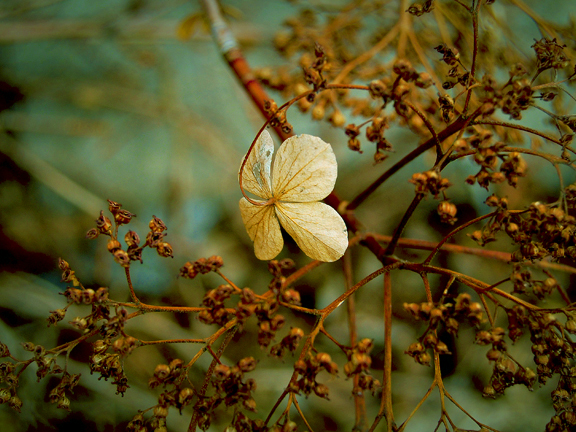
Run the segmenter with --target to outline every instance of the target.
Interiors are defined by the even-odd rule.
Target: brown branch
[[[366,420],[366,403],[363,392],[358,392],[354,391],[353,394],[355,410],[355,423],[354,430],[365,430],[367,425]],[[355,296],[353,295],[349,297],[346,305],[347,307],[347,312],[349,332],[350,346],[355,346],[357,342],[356,315]],[[351,252],[349,248],[345,253],[342,262],[346,290],[350,289],[353,285],[353,273]],[[359,375],[356,373],[353,377],[353,385],[355,389],[358,385]]]
[[[472,117],[470,118],[458,117],[455,121],[450,124],[443,130],[439,132],[436,138],[432,137],[412,151],[391,167],[376,180],[367,188],[358,195],[346,206],[346,210],[354,210],[361,204],[380,186],[397,172],[419,156],[436,145],[438,141],[441,143],[446,139],[459,131],[471,121]]]

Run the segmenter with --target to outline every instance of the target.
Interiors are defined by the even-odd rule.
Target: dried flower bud
[[[115,220],[117,224],[117,225],[128,224],[131,220],[131,218],[136,216],[136,215],[124,209],[119,209],[114,215]]]
[[[222,381],[229,377],[231,372],[229,366],[222,364],[218,364],[214,369],[213,375],[214,379],[219,380],[217,381]]]
[[[108,288],[104,287],[99,287],[96,291],[94,297],[94,301],[100,303],[104,302],[108,300]]]
[[[280,329],[284,326],[285,322],[285,319],[283,315],[277,314],[270,321],[270,326],[271,330],[276,331]]]
[[[250,398],[251,399],[247,399],[243,400],[242,404],[244,408],[250,411],[255,412],[257,411],[256,401],[254,399]]]
[[[264,111],[269,114],[271,114],[275,113],[278,109],[277,105],[275,101],[271,99],[268,99],[264,101]]]
[[[0,358],[6,357],[10,356],[10,352],[8,346],[5,344],[1,342],[0,343]]]
[[[0,404],[3,404],[8,402],[12,396],[11,393],[10,389],[6,388],[0,388]]]
[[[109,211],[114,215],[121,209],[122,204],[116,202],[109,199],[108,198],[109,207]]]
[[[184,387],[186,388],[181,389],[179,393],[178,394],[178,404],[182,407],[186,406],[190,404],[193,398],[195,393],[193,389],[188,387]]]
[[[455,217],[457,210],[456,206],[448,201],[442,201],[438,206],[437,211],[440,216],[442,222],[452,224],[454,224],[457,220]]]
[[[114,239],[110,239],[107,244],[107,248],[109,252],[113,253],[116,251],[121,249],[121,245],[120,242]]]
[[[417,87],[425,89],[430,87],[433,83],[431,76],[427,73],[423,72],[418,75],[418,76],[414,82]]]
[[[186,262],[184,266],[180,268],[179,276],[190,279],[194,279],[198,274],[199,273],[192,262]]]
[[[120,249],[116,250],[113,254],[114,256],[114,260],[123,267],[129,267],[130,263],[130,258],[128,254],[124,251]]]
[[[173,252],[172,248],[170,244],[166,242],[161,242],[163,243],[158,244],[156,248],[157,251],[160,256],[165,257],[169,257],[173,258]]]
[[[215,271],[222,267],[224,265],[222,257],[214,255],[214,256],[209,257],[207,260],[207,266],[209,266],[211,270],[211,271]]]
[[[99,218],[96,221],[96,226],[99,232],[102,234],[110,235],[112,232],[111,227],[112,229],[112,224],[110,220],[110,219],[103,215],[105,214],[101,210]]]
[[[167,229],[167,228],[163,221],[159,218],[153,215],[153,219],[150,221],[149,226],[150,230],[155,233],[161,233]]]
[[[154,375],[157,379],[161,381],[165,380],[169,375],[170,377],[170,368],[168,365],[164,364],[161,364],[157,365],[154,371]]]
[[[281,293],[282,299],[283,301],[287,303],[295,305],[299,305],[301,304],[299,292],[293,289],[288,289]]]
[[[334,110],[330,116],[329,117],[329,122],[335,127],[341,127],[345,125],[346,119],[342,112],[338,110]]]
[[[318,121],[323,119],[325,115],[325,110],[324,105],[320,103],[315,106],[312,110],[312,117],[313,119]]]
[[[369,92],[372,98],[376,99],[378,98],[382,98],[386,100],[388,97],[388,90],[386,84],[381,80],[375,80],[369,83]]]
[[[99,230],[96,228],[92,228],[86,233],[85,237],[88,239],[93,239],[97,238],[99,234]]]
[[[333,361],[328,353],[321,352],[317,354],[316,353],[315,360],[320,366],[325,367],[331,363]]]
[[[360,141],[356,138],[350,138],[347,143],[348,143],[348,148],[353,151],[355,151],[359,153],[363,153],[361,150],[361,145]]]
[[[257,362],[253,357],[247,357],[243,359],[242,359],[238,362],[238,366],[241,371],[244,372],[248,372],[252,371],[256,368]]]
[[[168,414],[168,409],[169,408],[158,405],[156,407],[155,405],[153,412],[155,417],[160,418],[166,418]]]
[[[322,384],[318,384],[314,387],[314,391],[316,395],[323,398],[328,399],[329,389],[326,385]]]
[[[23,404],[19,397],[15,395],[9,399],[8,404],[10,407],[12,409],[20,413],[21,412],[21,408]]]
[[[369,354],[372,350],[374,345],[373,340],[368,338],[364,338],[357,343],[356,347],[359,353],[365,353]]]
[[[66,309],[56,309],[58,310],[50,311],[51,315],[49,316],[47,320],[48,322],[48,326],[53,325],[60,321],[64,318],[66,313]],[[0,357],[2,357],[1,352],[1,347],[0,350]]]
[[[129,248],[132,247],[136,247],[140,244],[140,239],[139,235],[135,232],[131,230],[126,233],[124,238],[125,242]]]

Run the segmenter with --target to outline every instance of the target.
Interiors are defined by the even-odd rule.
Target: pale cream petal
[[[264,199],[268,199],[272,197],[271,187],[270,172],[271,162],[274,151],[274,146],[273,141],[268,131],[264,130],[259,137],[247,160],[242,173],[242,185],[244,190]]]
[[[323,199],[333,190],[337,176],[337,162],[331,146],[319,138],[311,135],[302,134],[288,138],[280,147],[275,158],[272,171],[272,190],[276,199],[286,202],[311,202]]]
[[[283,228],[290,234],[305,254],[313,259],[328,262],[335,261],[342,257],[348,245],[348,238],[346,226],[341,216],[331,207],[321,202],[303,203],[291,203],[277,202],[275,206],[277,215]]]
[[[252,204],[243,197],[239,203],[242,218],[247,231],[250,237],[254,242],[254,250],[257,258],[263,260],[270,260],[276,257],[281,251],[283,247],[283,240],[279,222],[276,216],[273,205],[259,206]]]

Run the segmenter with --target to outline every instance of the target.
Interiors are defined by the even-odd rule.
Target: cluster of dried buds
[[[512,254],[512,260],[516,261],[540,259],[550,256],[556,259],[565,257],[576,258],[576,244],[574,240],[574,234],[576,230],[576,218],[567,214],[559,207],[535,202],[530,205],[527,212],[523,215],[515,214],[508,219],[506,233],[521,247]]]
[[[518,120],[522,120],[522,112],[528,109],[532,105],[534,93],[531,86],[531,82],[527,79],[518,79],[513,81],[508,90],[504,93],[500,102],[499,101],[499,106],[501,106],[502,112],[510,116],[511,119]]]
[[[524,294],[529,290],[538,298],[542,300],[560,288],[557,280],[552,277],[548,277],[542,280],[533,279],[531,272],[526,267],[516,263],[511,274],[510,279],[514,286],[513,291],[516,294]]]
[[[576,395],[575,390],[576,384],[572,377],[561,377],[558,384],[557,388],[551,393],[553,405],[555,413],[546,427],[546,432],[556,432],[568,430],[574,430],[576,427]]]
[[[18,377],[14,372],[17,365],[11,361],[4,361],[0,363],[0,384],[3,384],[0,388],[0,404],[8,404],[8,406],[18,412],[21,412],[21,408],[23,404],[16,392],[18,385]],[[0,358],[11,357],[8,347],[4,343],[0,342]]]
[[[304,68],[304,79],[308,84],[313,86],[313,93],[310,94],[308,99],[311,103],[314,99],[314,95],[320,90],[324,88],[326,84],[326,80],[322,74],[327,62],[327,57],[323,48],[320,44],[316,43],[314,49],[315,58],[311,65]]]
[[[408,60],[402,59],[397,59],[393,66],[393,70],[396,75],[396,77],[390,86],[390,80],[385,78],[371,81],[368,87],[370,94],[373,98],[382,99],[382,103],[381,110],[385,107],[389,101],[393,101],[396,114],[404,119],[408,121],[410,117],[410,109],[405,101],[410,95],[411,89],[408,84],[412,83],[419,88],[428,88],[433,84],[429,74],[425,72],[418,73]]]
[[[256,310],[256,314],[258,321],[258,344],[263,348],[268,347],[274,339],[277,331],[283,327],[285,323],[285,317],[282,315],[277,313],[279,307],[279,303],[274,299],[271,299],[258,304]]]
[[[565,312],[567,319],[563,324],[555,316],[545,311],[529,313],[528,325],[534,358],[537,368],[538,380],[542,385],[555,374],[559,377],[558,384],[552,394],[553,406],[556,412],[547,426],[546,431],[552,431],[575,430],[576,423],[576,346],[570,335],[576,334],[576,316],[571,312]]]
[[[50,374],[59,374],[63,372],[63,369],[58,366],[55,361],[56,357],[45,350],[45,348],[41,345],[36,345],[30,342],[26,342],[21,344],[24,349],[25,350],[33,354],[33,358],[29,361],[24,363],[25,368],[31,361],[35,362],[38,368],[36,374],[39,381],[47,375]]]
[[[492,348],[488,351],[486,355],[489,361],[494,362],[494,368],[489,383],[483,390],[484,397],[495,397],[504,393],[505,389],[513,385],[519,384],[527,386],[531,390],[536,378],[536,373],[529,368],[524,368],[509,356],[504,338],[506,333],[504,329],[500,327],[495,327],[489,330],[482,330],[477,332],[475,342],[480,345],[492,345]],[[521,335],[521,325],[517,319],[523,319],[522,311],[513,309],[508,312],[510,326],[509,327],[509,336],[515,340]]]
[[[269,261],[268,266],[268,271],[272,274],[273,278],[269,284],[268,288],[276,295],[282,291],[285,286],[286,278],[292,274],[295,270],[296,265],[293,260],[289,259],[284,259],[280,260],[273,260]]]
[[[543,38],[531,45],[535,51],[538,69],[532,79],[523,78],[529,71],[521,64],[513,65],[510,71],[510,80],[503,86],[499,86],[493,78],[488,75],[484,76],[481,83],[480,100],[484,107],[484,115],[492,114],[497,107],[513,119],[518,120],[522,119],[522,112],[534,105],[534,100],[538,98],[544,101],[552,101],[555,96],[555,92],[546,92],[539,96],[535,96],[532,84],[540,73],[549,69],[556,70],[564,68],[569,64],[569,60],[563,51],[565,45],[559,43],[554,39]]]
[[[404,303],[403,307],[414,318],[428,322],[428,326],[423,335],[415,342],[410,345],[405,353],[412,357],[417,363],[428,366],[432,358],[428,351],[431,349],[438,354],[450,354],[448,346],[437,337],[438,333],[442,326],[445,331],[450,334],[455,336],[458,332],[460,323],[468,322],[471,326],[476,326],[480,324],[482,320],[482,307],[480,303],[471,301],[471,296],[467,293],[461,293],[455,298],[453,302],[439,303],[426,302],[421,304],[413,303]]]
[[[347,377],[355,377],[355,385],[352,392],[354,394],[359,395],[366,391],[370,392],[374,395],[381,387],[380,381],[372,377],[369,372],[372,362],[370,354],[374,346],[372,339],[365,338],[358,341],[352,348],[345,348],[345,352],[348,360],[344,367],[344,372]]]
[[[558,205],[549,205],[538,202],[531,203],[526,212],[521,213],[509,211],[507,199],[492,195],[486,200],[486,204],[496,209],[495,214],[482,229],[472,233],[470,237],[481,245],[495,240],[496,233],[503,230],[519,247],[512,255],[512,261],[518,262],[528,260],[532,261],[542,259],[550,256],[555,259],[567,257],[576,259],[576,243],[573,236],[576,231],[576,218],[566,213]],[[542,287],[542,294],[545,294],[555,287],[555,283],[548,287]],[[514,285],[522,291],[519,284]]]
[[[557,431],[572,430],[576,424],[576,371],[575,344],[568,334],[576,334],[576,316],[569,312],[565,312],[567,318],[565,323],[560,322],[555,316],[547,311],[528,310],[521,306],[517,305],[506,310],[508,318],[508,335],[513,342],[517,341],[525,328],[529,329],[536,371],[522,366],[508,355],[504,338],[506,331],[499,326],[487,331],[479,331],[476,335],[476,344],[493,346],[487,353],[487,358],[495,363],[493,373],[483,392],[486,397],[495,397],[503,394],[506,388],[519,384],[531,389],[536,381],[543,385],[555,374],[560,377],[556,388],[552,393],[553,406],[556,412],[547,426],[547,431]]]
[[[469,71],[465,70],[460,60],[460,55],[456,49],[448,48],[444,43],[434,48],[444,57],[442,59],[450,68],[447,73],[448,80],[443,83],[442,86],[444,90],[452,89],[454,87],[459,84],[465,88],[468,88],[473,82],[473,78]]]
[[[148,430],[147,425],[155,430],[153,431],[163,432],[167,431],[166,426],[166,420],[171,406],[181,411],[186,406],[191,404],[195,395],[195,391],[189,387],[183,387],[182,385],[187,375],[187,371],[182,360],[178,359],[174,359],[168,364],[161,364],[157,365],[154,371],[154,375],[149,381],[149,387],[153,389],[159,387],[163,387],[163,392],[159,395],[157,405],[147,410],[152,410],[153,414],[150,419],[146,421],[144,417],[144,412],[139,412],[130,422],[126,429],[131,432],[144,432]]]
[[[396,113],[405,120],[412,128],[429,134],[428,128],[421,128],[422,120],[416,114],[411,112],[404,100],[410,93],[409,82],[421,88],[429,88],[432,84],[432,79],[427,72],[418,73],[406,59],[398,59],[393,70],[397,75],[396,80],[381,76],[387,72],[387,68],[379,62],[367,62],[347,73],[345,77],[337,76],[340,70],[336,65],[346,64],[356,56],[351,54],[350,48],[356,44],[352,40],[359,27],[355,24],[343,27],[343,32],[326,31],[319,27],[313,11],[305,10],[299,17],[285,21],[291,31],[278,34],[275,40],[276,49],[288,58],[298,52],[301,54],[299,63],[304,72],[304,77],[289,74],[285,68],[274,71],[270,68],[261,69],[255,73],[263,84],[281,92],[286,96],[299,96],[307,93],[308,97],[298,99],[298,108],[305,113],[313,106],[311,111],[313,120],[327,119],[334,127],[343,127],[347,121],[338,106],[348,107],[353,116],[361,115],[366,118],[378,117],[388,101],[394,101]],[[375,98],[381,99],[384,103],[375,108],[369,99],[352,97],[346,89],[337,90],[337,98],[318,91],[324,88],[334,78],[340,83],[345,84],[356,80],[369,81],[370,94]],[[389,146],[383,139],[377,142],[378,149],[375,155],[376,162],[380,162]],[[433,8],[433,0],[428,0],[422,5],[414,4],[409,11],[430,12]],[[351,149],[359,149],[359,143],[351,137],[350,144]],[[376,9],[382,6],[375,5],[363,5],[365,10]],[[380,39],[383,35],[375,34],[375,38]],[[351,46],[346,45],[345,40],[350,40]],[[343,16],[339,19],[343,22],[347,19]]]
[[[93,329],[99,321],[103,319],[108,320],[110,315],[108,303],[108,288],[104,287],[100,287],[96,289],[86,288],[82,285],[69,265],[65,260],[59,258],[59,267],[62,271],[62,282],[73,283],[73,286],[67,288],[63,294],[68,299],[68,304],[66,307],[52,311],[48,319],[48,325],[55,325],[64,318],[67,310],[71,304],[84,304],[93,306],[91,312],[87,317],[76,317],[69,323],[74,327],[82,332],[86,333]]]
[[[551,40],[543,37],[541,40],[537,41],[532,45],[537,57],[538,74],[547,69],[560,69],[564,68],[569,64],[569,60],[563,50],[567,46],[564,44],[560,44],[555,38]]]
[[[260,430],[264,426],[263,422],[258,420],[254,421],[242,414],[240,410],[256,411],[256,403],[252,396],[252,392],[256,389],[256,381],[253,379],[248,379],[244,382],[244,374],[252,371],[256,368],[257,362],[253,357],[247,357],[238,361],[235,365],[231,367],[222,363],[218,364],[214,369],[212,377],[211,384],[215,391],[213,395],[201,397],[194,405],[194,409],[197,413],[198,425],[202,430],[206,430],[210,427],[211,421],[211,417],[215,409],[222,403],[227,407],[234,407],[235,414],[232,424],[239,431],[245,431]]]
[[[438,104],[440,108],[441,116],[442,120],[446,123],[449,123],[453,116],[455,111],[454,104],[454,99],[447,94],[442,95],[438,94]]]
[[[427,0],[422,4],[418,3],[414,3],[408,8],[406,12],[418,17],[422,16],[423,14],[431,12],[434,8],[434,0]]]
[[[125,335],[124,330],[124,325],[128,318],[128,314],[127,310],[123,308],[116,309],[116,315],[103,317],[107,321],[100,326],[100,335],[104,338],[96,341],[92,344],[93,352],[90,358],[89,366],[92,373],[96,372],[100,374],[99,379],[103,379],[113,378],[112,384],[117,385],[117,393],[124,394],[128,387],[127,378],[123,369],[123,358],[139,346],[138,340],[133,337]],[[114,352],[107,352],[110,347]]]
[[[297,373],[299,378],[291,382],[289,386],[290,391],[297,393],[303,392],[307,396],[313,392],[319,397],[328,399],[329,389],[326,385],[317,382],[317,375],[324,370],[333,375],[338,374],[338,368],[337,363],[333,362],[329,354],[320,352],[315,355],[308,354],[305,358],[299,360],[294,364],[294,368]]]
[[[102,234],[110,237],[107,246],[110,253],[114,256],[114,260],[123,267],[129,267],[131,261],[138,261],[142,262],[142,252],[145,247],[155,248],[160,256],[167,257],[173,257],[173,251],[171,245],[164,241],[166,226],[161,219],[154,216],[149,224],[150,231],[147,235],[145,243],[140,247],[140,236],[135,232],[130,230],[125,235],[124,240],[127,246],[126,250],[122,250],[122,246],[117,237],[119,226],[130,223],[132,217],[137,216],[126,210],[121,208],[121,204],[108,199],[109,205],[109,210],[114,218],[114,228],[111,221],[101,210],[99,218],[96,221],[96,227],[89,230],[85,236],[91,240]]]
[[[193,279],[199,274],[206,274],[212,272],[216,272],[224,265],[222,257],[218,256],[212,256],[208,258],[201,258],[193,262],[186,262],[180,270],[180,276],[189,279]]]
[[[416,194],[425,195],[432,194],[436,198],[450,186],[451,184],[448,179],[442,178],[437,170],[429,170],[421,173],[414,173],[409,181],[411,183],[415,185],[415,190]]]
[[[292,327],[287,335],[277,344],[273,345],[270,349],[270,355],[279,358],[283,357],[286,351],[295,352],[299,344],[304,336],[304,331],[297,327]]]
[[[504,86],[498,84],[494,78],[489,75],[485,75],[480,82],[479,94],[479,100],[482,105],[482,115],[487,116],[493,114],[497,107],[512,119],[518,120],[522,119],[522,112],[530,108],[533,104],[535,96],[529,80],[523,77],[528,73],[527,69],[521,64],[514,64],[509,72],[510,78]],[[553,100],[554,93],[550,92],[540,98],[545,101]]]
[[[207,307],[198,314],[198,319],[205,324],[210,324],[215,323],[222,326],[232,318],[233,314],[231,310],[226,308],[224,304],[225,300],[231,297],[234,290],[230,285],[221,285],[207,292],[204,297],[202,304]]]
[[[66,396],[66,392],[73,393],[73,389],[79,382],[80,374],[69,374],[68,372],[64,372],[62,378],[56,387],[51,390],[49,394],[49,399],[51,403],[56,403],[58,408],[63,409],[70,411],[70,399]]]
[[[506,146],[503,142],[492,142],[492,133],[486,130],[483,130],[466,138],[460,138],[456,144],[456,149],[458,153],[469,151],[469,149],[473,149],[473,158],[475,163],[480,166],[479,172],[474,175],[467,176],[466,182],[472,185],[476,183],[487,190],[490,184],[497,184],[506,181],[512,186],[516,186],[519,177],[523,177],[526,175],[527,165],[520,153],[504,151]]]
[[[555,316],[546,311],[538,311],[528,310],[516,305],[513,309],[507,310],[509,323],[509,336],[514,342],[520,336],[523,327],[528,327],[534,356],[534,361],[537,366],[536,372],[523,367],[509,357],[505,351],[505,345],[503,339],[505,333],[502,328],[495,328],[490,331],[479,332],[476,339],[479,344],[492,344],[493,348],[487,354],[489,359],[495,362],[495,368],[489,384],[484,390],[485,396],[494,397],[503,394],[505,389],[517,383],[531,388],[536,380],[541,384],[545,384],[555,374],[560,377],[556,388],[552,393],[553,406],[556,412],[546,427],[546,431],[556,431],[573,430],[576,425],[576,363],[575,352],[576,346],[567,333],[576,335],[576,317],[570,313],[566,313],[567,319],[565,323],[558,321]]]
[[[16,411],[20,412],[23,404],[17,393],[17,389],[19,382],[18,378],[24,369],[34,362],[38,365],[37,373],[38,381],[49,374],[63,374],[61,381],[49,394],[49,399],[51,403],[57,403],[58,408],[70,411],[70,401],[65,394],[66,391],[71,392],[79,381],[80,375],[71,375],[55,363],[55,357],[45,351],[43,346],[27,342],[21,344],[25,350],[33,353],[34,357],[30,360],[15,363],[10,361],[0,362],[0,384],[5,383],[8,387],[0,386],[0,404],[6,404]],[[0,342],[0,358],[7,357],[11,357],[7,346]],[[19,363],[23,366],[17,375],[14,372]]]
[[[393,147],[384,136],[385,130],[389,128],[388,122],[386,117],[378,117],[373,117],[366,129],[365,134],[368,141],[376,143],[376,150],[374,154],[374,162],[377,164],[383,161],[388,157],[388,153],[393,152]],[[362,153],[360,140],[357,138],[360,134],[360,127],[354,124],[350,124],[345,127],[345,132],[348,137],[348,147],[352,150]]]
[[[91,375],[95,372],[100,374],[98,380],[104,378],[107,382],[108,378],[112,378],[112,383],[117,388],[116,393],[123,395],[129,387],[127,383],[128,381],[123,368],[123,362],[122,355],[118,353],[108,353],[107,351],[111,344],[109,338],[101,340],[98,340],[92,344],[93,352],[90,357],[89,364]]]
[[[29,360],[15,363],[8,361],[0,363],[0,383],[4,383],[9,386],[0,388],[0,404],[6,403],[13,409],[19,412],[22,406],[22,402],[17,395],[16,391],[18,384],[18,377],[26,367],[35,362],[38,368],[36,374],[39,381],[47,375],[63,375],[58,385],[49,392],[49,402],[57,404],[58,408],[70,411],[70,401],[65,392],[72,392],[73,388],[79,383],[80,375],[71,375],[55,363],[56,356],[51,353],[46,351],[44,347],[40,345],[36,345],[30,342],[22,343],[24,350],[32,353],[33,357]],[[0,343],[0,357],[11,357],[6,345]],[[18,374],[13,373],[18,364],[23,366]]]
[[[437,211],[438,215],[440,216],[441,222],[446,223],[452,225],[457,221],[456,215],[457,213],[457,209],[456,205],[446,200],[444,200],[438,204]]]
[[[292,132],[293,128],[291,124],[287,121],[286,114],[286,109],[278,110],[277,104],[272,100],[266,100],[264,103],[264,110],[270,120],[269,125],[274,128],[280,127],[284,133],[289,134]]]
[[[558,374],[565,377],[574,377],[576,373],[575,352],[576,345],[571,340],[567,333],[576,334],[576,330],[574,324],[574,316],[570,315],[565,325],[559,322],[554,315],[546,312],[532,312],[529,317],[528,322],[528,326],[530,333],[530,339],[532,343],[532,350],[537,367],[538,381],[543,384],[554,374]],[[573,391],[576,393],[576,386]]]
[[[239,323],[243,323],[250,317],[255,315],[258,321],[258,343],[263,347],[268,347],[273,340],[276,334],[285,324],[285,318],[277,313],[281,304],[300,305],[300,294],[295,290],[286,286],[285,282],[287,277],[294,271],[295,265],[292,260],[286,259],[281,261],[273,260],[269,261],[269,270],[273,276],[268,288],[274,293],[274,297],[265,297],[256,295],[250,288],[244,288],[240,290],[229,285],[221,285],[207,292],[204,297],[202,304],[205,308],[198,313],[198,319],[205,324],[215,324],[223,325],[235,317]],[[216,256],[206,259],[202,259],[192,263],[187,263],[181,270],[180,274],[186,277],[194,276],[199,273],[207,273],[211,271],[218,271],[222,264],[222,259]],[[302,331],[293,329],[271,352],[276,356],[282,356],[286,350],[294,351],[301,339],[297,333]],[[226,306],[225,302],[233,295],[239,296],[239,300],[234,308]]]
[[[372,361],[370,354],[373,348],[373,340],[366,338],[359,340],[354,347],[345,349],[347,355],[348,361],[344,366],[344,371],[346,376],[350,377],[355,375],[367,373],[371,367]]]

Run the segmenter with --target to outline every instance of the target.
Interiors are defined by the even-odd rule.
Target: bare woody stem
[[[466,118],[461,116],[437,134],[437,137],[432,137],[412,151],[391,167],[369,186],[352,200],[346,207],[347,210],[354,210],[361,204],[380,186],[397,172],[419,156],[436,145],[438,141],[442,142],[452,135],[458,132],[474,118]]]
[[[479,50],[478,48],[479,40],[479,25],[478,21],[480,8],[484,0],[477,0],[475,8],[469,10],[472,16],[473,32],[473,48],[472,63],[469,77],[467,85],[468,86],[472,85],[475,79],[476,70]],[[466,99],[463,110],[463,114],[466,115],[468,111],[469,104],[472,96],[472,91],[473,90],[469,89],[467,94]]]

